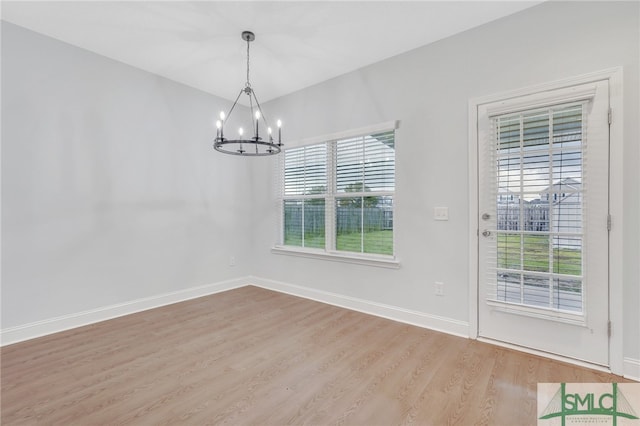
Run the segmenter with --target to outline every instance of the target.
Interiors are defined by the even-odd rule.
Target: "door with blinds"
[[[481,337],[607,366],[609,362],[608,313],[608,187],[609,109],[608,80],[478,105],[478,202],[479,246],[478,332]]]

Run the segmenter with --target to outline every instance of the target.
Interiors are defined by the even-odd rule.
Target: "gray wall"
[[[213,115],[229,102],[4,22],[2,25],[2,328],[11,327],[247,275],[250,267],[243,255],[249,251],[249,234],[245,229],[250,194],[240,190],[248,181],[249,163],[235,157],[218,155],[211,147]],[[229,254],[237,256],[237,267],[229,267]]]
[[[271,213],[253,219],[261,225],[254,229],[255,275],[271,279],[463,321],[469,321],[469,266],[468,99],[571,77],[618,66],[624,66],[624,272],[625,356],[640,359],[639,272],[640,245],[639,217],[640,162],[638,116],[639,3],[549,2],[523,12],[381,62],[271,102],[264,107],[286,118],[287,140],[302,139],[391,120],[401,120],[396,146],[397,176],[395,225],[397,254],[402,264],[399,271],[272,254],[268,250],[278,238],[273,225],[277,220],[277,206],[272,195],[278,179],[256,179],[254,185],[263,185],[255,194],[256,211]],[[433,221],[434,206],[449,206],[449,222]],[[434,281],[445,282],[445,297],[434,297]],[[269,165],[259,172],[267,176]]]

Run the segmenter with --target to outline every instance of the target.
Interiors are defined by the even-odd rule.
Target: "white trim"
[[[3,346],[83,326],[147,310],[200,297],[209,295],[245,286],[247,281],[245,277],[190,288],[126,302],[44,320],[0,330],[0,346]]]
[[[622,67],[615,67],[600,71],[588,73],[582,75],[527,87],[470,99],[469,102],[470,109],[479,105],[501,101],[505,101],[514,98],[530,95],[535,93],[552,91],[573,86],[595,82],[614,78],[619,73],[620,84],[622,77]],[[620,89],[620,96],[622,91]]]
[[[558,90],[551,94],[546,92],[536,93],[513,99],[507,99],[494,103],[493,106],[487,108],[487,113],[490,118],[498,115],[515,113],[527,110],[550,107],[555,105],[588,100],[594,98],[596,94],[596,85],[587,87],[583,86],[573,86]]]
[[[479,326],[478,321],[478,214],[478,127],[478,107],[482,105],[548,91],[604,80],[609,80],[609,104],[614,114],[610,130],[610,212],[613,224],[609,237],[609,277],[610,281],[609,314],[613,329],[609,342],[609,366],[612,373],[620,375],[624,372],[623,331],[624,318],[623,311],[624,302],[623,293],[623,196],[622,192],[623,182],[623,70],[621,66],[570,78],[476,98],[470,99],[468,104],[469,120],[469,139],[468,143],[469,155],[469,267],[469,336],[477,339]]]
[[[350,129],[323,135],[306,138],[289,142],[291,148],[296,148],[308,145],[349,138],[378,132],[394,130],[398,129],[400,121],[398,120],[394,120],[361,127],[356,129]]]
[[[319,249],[313,249],[289,246],[276,246],[271,249],[272,254],[296,256],[314,259],[334,261],[338,262],[380,267],[396,269],[400,268],[400,261],[392,257],[372,254],[360,255],[356,253],[340,252],[332,252]]]
[[[469,132],[468,148],[469,152],[468,158],[469,180],[468,190],[470,211],[469,214],[469,286],[469,337],[477,340],[479,331],[478,316],[478,291],[479,261],[478,257],[479,249],[479,208],[478,185],[479,181],[478,170],[478,104],[474,100],[470,100],[468,106],[469,122],[468,126]]]
[[[556,354],[517,345],[497,340],[481,337],[476,340],[497,346],[507,348],[521,352],[539,356],[545,358],[563,362],[608,373],[612,373],[608,367],[592,363],[577,359],[571,358]]]
[[[623,331],[624,317],[623,313],[624,305],[624,286],[623,261],[624,257],[623,242],[624,231],[623,226],[623,186],[624,181],[623,170],[624,161],[623,148],[623,73],[622,66],[617,68],[608,70],[610,105],[613,113],[613,119],[610,128],[610,155],[609,210],[612,220],[612,226],[609,235],[609,315],[612,326],[612,333],[610,339],[610,369],[616,374],[622,375],[624,370],[624,340]]]
[[[250,276],[251,285],[324,303],[384,318],[461,337],[468,338],[468,323],[460,320],[438,316],[362,299],[282,282]]]
[[[640,359],[624,358],[623,363],[624,361],[624,377],[628,379],[634,380],[640,382]]]

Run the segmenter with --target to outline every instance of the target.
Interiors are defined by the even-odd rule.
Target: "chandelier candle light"
[[[277,121],[278,134],[277,143],[273,140],[272,130],[267,121],[263,113],[249,79],[249,50],[250,42],[255,41],[255,36],[253,32],[249,31],[244,31],[241,36],[247,43],[247,79],[244,87],[238,95],[227,115],[223,112],[220,112],[219,120],[216,123],[216,137],[214,141],[214,149],[220,152],[234,155],[253,156],[264,156],[277,154],[281,152],[282,143],[281,140],[281,120]],[[231,115],[240,97],[244,93],[249,97],[250,115],[250,127],[255,129],[254,136],[246,139],[243,136],[244,132],[242,127],[238,128],[238,139],[229,139],[225,137],[224,127]],[[260,119],[267,130],[267,137],[264,141],[260,135]],[[255,119],[255,126],[252,124]]]

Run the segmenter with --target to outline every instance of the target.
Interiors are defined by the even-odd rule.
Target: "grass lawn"
[[[549,271],[549,236],[541,235],[532,235],[504,234],[500,233],[497,237],[497,263],[498,268],[514,269],[522,269],[530,271],[545,272],[550,272],[577,276],[582,275],[582,249],[577,249],[560,247],[553,249],[553,271]],[[523,260],[524,264],[522,267],[520,257],[521,245],[521,241],[523,244]]]
[[[393,255],[393,234],[391,230],[382,230],[380,231],[373,231],[365,232],[364,237],[364,250],[361,250],[362,238],[361,239],[362,233],[358,232],[338,234],[337,236],[336,245],[337,250],[356,252],[373,253],[389,255]]]
[[[305,235],[304,247],[312,248],[325,248],[325,237],[324,233],[320,234],[309,234]],[[292,246],[302,246],[302,235],[294,233],[286,233],[285,235],[284,244]]]

